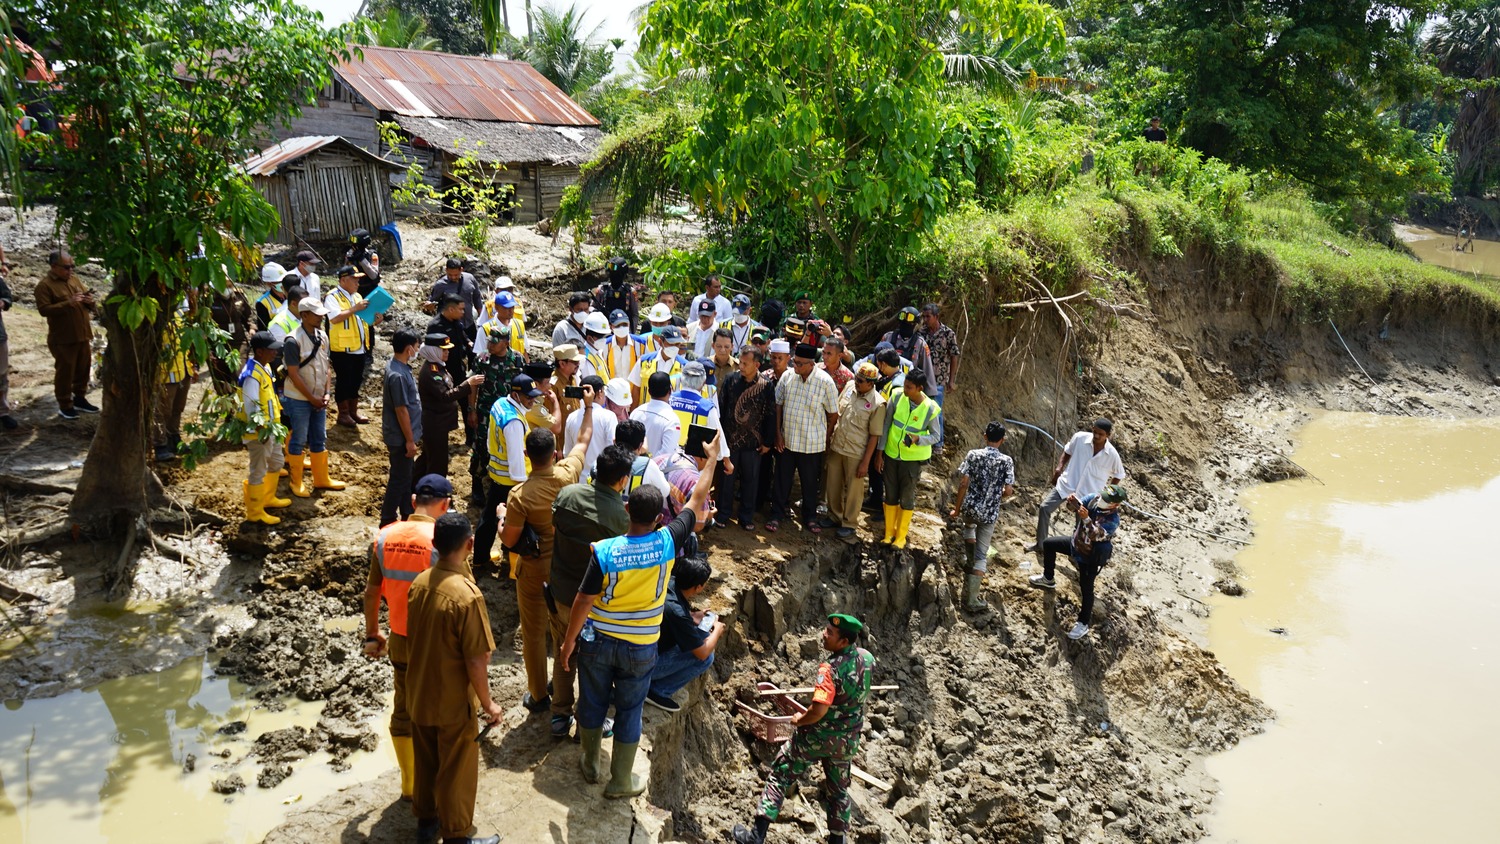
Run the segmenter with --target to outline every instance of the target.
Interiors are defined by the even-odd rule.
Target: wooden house
[[[577,180],[579,166],[588,159],[604,135],[598,121],[526,62],[403,49],[365,46],[334,68],[333,80],[281,136],[337,135],[372,153],[395,161],[419,161],[427,182],[440,189],[451,183],[452,162],[471,150],[483,162],[505,166],[495,179],[515,187],[515,222],[530,223],[550,216],[558,207],[563,189]],[[397,124],[401,140],[394,150],[384,145],[377,126],[386,122]]]
[[[294,243],[297,236],[311,241],[344,239],[351,230],[362,227],[373,232],[394,219],[390,182],[391,175],[403,168],[337,136],[304,136],[285,139],[246,161],[244,166],[259,191],[278,212],[282,226],[275,238],[284,243]]]

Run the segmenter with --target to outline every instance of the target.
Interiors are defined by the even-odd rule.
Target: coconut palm
[[[437,50],[441,45],[440,39],[427,35],[428,20],[418,15],[408,15],[395,8],[388,8],[379,16],[360,19],[357,34],[361,43],[372,46],[392,47],[419,50]]]
[[[599,39],[602,23],[586,30],[582,13],[574,5],[561,12],[544,5],[536,10],[535,29],[524,47],[524,58],[545,77],[572,97],[582,93],[602,82],[611,72],[615,50],[620,45],[600,43]]]
[[[1436,24],[1427,43],[1427,48],[1439,69],[1449,78],[1483,84],[1467,84],[1452,95],[1460,99],[1448,145],[1455,158],[1454,194],[1479,196],[1490,186],[1500,181],[1500,95],[1493,83],[1500,74],[1500,5],[1491,4],[1483,8],[1454,12]]]

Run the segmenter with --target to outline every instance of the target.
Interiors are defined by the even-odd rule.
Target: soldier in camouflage
[[[474,419],[469,422],[476,432],[470,464],[470,474],[475,480],[474,488],[481,502],[483,498],[483,480],[488,462],[488,445],[487,432],[489,413],[494,403],[509,392],[512,377],[521,373],[525,362],[522,356],[511,348],[511,331],[508,325],[491,324],[481,330],[487,341],[487,356],[475,364],[475,374],[484,374],[485,380],[478,393]]]
[[[763,844],[770,824],[777,818],[787,789],[813,764],[820,761],[824,769],[830,844],[844,844],[852,814],[852,800],[849,793],[852,761],[858,747],[875,660],[871,654],[855,644],[864,626],[858,619],[846,614],[833,614],[823,632],[823,644],[833,655],[819,667],[812,706],[791,721],[798,729],[776,757],[760,801],[753,830],[736,824],[732,839],[739,844]]]

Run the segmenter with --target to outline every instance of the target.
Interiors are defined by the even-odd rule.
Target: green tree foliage
[[[1487,6],[1471,10],[1457,10],[1436,23],[1426,46],[1439,70],[1456,81],[1449,98],[1458,103],[1447,145],[1455,160],[1453,193],[1480,197],[1487,188],[1500,184],[1500,93],[1496,87],[1500,82],[1500,4],[1492,3]]]
[[[287,119],[326,82],[344,35],[326,31],[313,13],[288,0],[134,0],[128,3],[56,0],[34,8],[26,28],[52,47],[49,58],[67,68],[52,99],[57,112],[71,121],[71,143],[53,143],[47,163],[56,175],[58,217],[78,256],[99,259],[112,275],[101,317],[108,339],[102,370],[103,402],[101,422],[71,506],[78,522],[103,521],[117,532],[150,506],[158,486],[147,468],[152,413],[161,362],[171,315],[191,290],[199,293],[194,323],[201,333],[209,301],[256,259],[249,249],[277,229],[276,214],[238,167],[255,149],[266,125]]]
[[[357,21],[355,35],[360,44],[428,51],[438,49],[442,46],[439,39],[427,33],[429,24],[426,18],[408,14],[397,8],[387,8],[377,16],[368,17]]]
[[[1433,81],[1406,24],[1433,11],[1433,2],[1279,2],[1275,0],[1234,0],[1222,3],[1175,0],[1148,3],[1096,0],[1076,6],[1080,58],[1109,86],[1103,97],[1129,133],[1140,132],[1148,115],[1159,114],[1181,143],[1248,169],[1280,172],[1301,182],[1322,199],[1356,203],[1378,213],[1396,210],[1414,190],[1440,189],[1437,160],[1383,108],[1409,100]]]
[[[803,269],[803,282],[867,279],[887,273],[948,203],[948,189],[936,169],[937,148],[942,135],[941,95],[948,82],[936,22],[951,14],[961,30],[981,32],[993,39],[1030,37],[1053,43],[1061,37],[1061,26],[1049,6],[1029,0],[875,0],[867,3],[806,0],[654,0],[642,31],[642,50],[657,57],[661,76],[697,74],[708,89],[698,127],[668,151],[668,161],[696,205],[732,223],[746,222],[763,237],[804,243],[819,265]]]
[[[577,98],[599,85],[610,74],[615,51],[618,47],[600,43],[598,39],[602,23],[586,30],[583,13],[575,5],[561,11],[544,6],[536,10],[535,28],[523,51],[524,58],[545,77],[570,96]]]
[[[478,5],[482,0],[371,0],[368,14],[379,19],[393,9],[410,18],[419,18],[427,23],[426,34],[437,39],[443,52],[467,55],[482,55],[495,50],[487,49],[486,36]]]

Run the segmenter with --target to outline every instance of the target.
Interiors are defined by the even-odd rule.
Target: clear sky
[[[620,58],[627,59],[634,51],[637,41],[636,33],[629,19],[629,12],[646,0],[573,0],[572,4],[584,12],[585,25],[603,24],[600,34],[602,41],[617,38],[623,39],[627,42],[622,49]],[[342,23],[351,18],[361,5],[361,0],[298,0],[301,4],[322,13],[326,22],[333,24]],[[519,36],[525,36],[525,0],[507,0],[512,31]],[[564,0],[533,0],[533,8],[548,4],[557,8],[566,8],[569,4]],[[618,59],[615,66],[619,68],[623,65]]]

